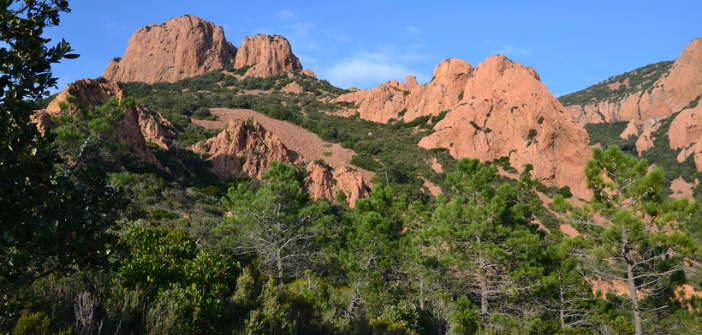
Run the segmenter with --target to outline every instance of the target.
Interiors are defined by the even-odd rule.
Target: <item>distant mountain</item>
[[[581,91],[564,96],[559,99],[575,117],[581,125],[601,123],[627,122],[627,126],[620,129],[619,137],[625,140],[631,138],[635,145],[636,153],[658,164],[671,167],[667,170],[685,170],[674,166],[674,161],[685,164],[694,164],[696,171],[702,171],[702,106],[698,105],[702,91],[702,37],[692,41],[675,61],[654,64],[614,77]],[[680,174],[687,179],[695,179],[690,173]],[[605,129],[592,125],[587,128],[592,129]],[[616,143],[621,141],[614,138],[609,143]]]

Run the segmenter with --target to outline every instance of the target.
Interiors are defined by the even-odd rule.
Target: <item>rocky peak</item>
[[[408,122],[413,120],[418,117],[429,115],[439,115],[441,111],[454,109],[464,97],[464,87],[468,79],[473,75],[475,68],[463,60],[452,58],[442,61],[435,69],[433,75],[433,80],[425,85],[416,85],[408,83],[412,87],[406,101],[404,120]]]
[[[126,95],[116,82],[100,82],[94,79],[82,79],[67,85],[66,89],[59,93],[55,99],[51,101],[46,110],[49,114],[56,114],[61,112],[60,104],[67,101],[69,95],[75,99],[75,104],[88,110],[92,110],[96,107],[100,106],[107,102],[114,97],[121,99]]]
[[[533,69],[511,61],[503,56],[492,56],[477,67],[471,77],[466,80],[463,102],[434,126],[435,133],[422,139],[418,145],[425,148],[446,148],[454,158],[472,157],[487,161],[508,156],[511,166],[521,171],[526,163],[534,166],[533,175],[548,185],[570,186],[574,194],[580,197],[588,197],[582,167],[590,156],[589,139],[585,130],[578,125],[571,114],[563,112],[565,109],[540,81],[538,75]]]
[[[229,42],[225,38],[222,27],[216,26],[211,22],[189,15],[171,19],[162,24],[145,26],[136,31],[131,37],[124,57],[112,59],[102,76],[109,80],[126,82],[135,81],[148,83],[163,82],[173,82],[186,78],[202,74],[222,67],[233,60],[237,49]]]
[[[250,77],[265,77],[281,73],[297,70],[302,70],[302,66],[298,58],[292,53],[292,49],[288,40],[281,36],[276,35],[272,36],[263,34],[246,37],[237,53],[235,61],[235,68],[239,68],[247,66],[253,66],[246,72],[245,76]]]

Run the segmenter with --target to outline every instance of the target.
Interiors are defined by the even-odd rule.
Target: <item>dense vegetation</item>
[[[546,188],[530,176],[530,166],[515,180],[500,175],[495,165],[510,169],[501,159],[488,164],[466,158],[455,162],[442,150],[428,151],[415,147],[429,120],[384,124],[330,115],[341,106],[316,100],[343,92],[322,81],[300,75],[237,79],[220,71],[172,84],[122,84],[132,98],[111,101],[91,111],[80,108],[53,117],[56,128],[43,137],[29,121],[33,105],[54,82],[48,73],[42,82],[21,80],[47,74],[48,65],[66,56],[71,47],[64,43],[44,54],[32,52],[38,65],[13,67],[25,72],[2,71],[2,120],[5,131],[0,134],[2,189],[0,276],[0,332],[18,334],[468,334],[631,334],[652,333],[683,334],[701,331],[700,299],[674,299],[677,287],[691,277],[690,264],[697,264],[699,249],[686,233],[699,217],[699,203],[664,197],[665,172],[615,147],[595,151],[585,170],[594,199],[578,208],[563,199],[568,189],[548,190],[554,198],[552,207],[545,208],[536,192]],[[301,191],[305,174],[304,168],[275,162],[260,181],[238,174],[223,182],[208,173],[202,159],[188,150],[190,144],[213,135],[191,123],[189,117],[211,118],[203,107],[249,108],[301,126],[356,151],[355,165],[376,171],[378,177],[369,197],[353,204],[316,201]],[[144,104],[168,117],[181,134],[172,149],[156,151],[160,161],[172,169],[170,174],[142,161],[115,140],[114,126],[137,104]],[[56,24],[58,12],[67,10],[66,1],[47,3],[25,0],[26,10],[46,16],[28,16],[3,4],[2,36],[20,36],[0,53],[4,65],[26,60],[11,53],[43,48],[48,41],[37,38],[46,22]],[[420,190],[420,175],[442,184],[444,193],[436,197]],[[311,95],[282,94],[277,90],[295,80]],[[622,295],[597,286],[600,278],[626,284]],[[570,239],[554,227],[569,222],[583,235]],[[445,165],[447,173],[439,174],[426,167],[434,156]],[[265,95],[246,90],[270,90]],[[698,288],[700,280],[686,281]],[[537,220],[551,230],[540,229]]]

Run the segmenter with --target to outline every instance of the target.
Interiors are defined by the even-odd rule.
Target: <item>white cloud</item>
[[[351,87],[355,87],[367,89],[375,87],[382,83],[392,80],[404,81],[405,76],[413,75],[417,77],[420,82],[426,81],[428,77],[411,69],[405,65],[398,63],[398,58],[386,53],[378,53],[356,52],[353,57],[342,60],[334,65],[329,69],[323,72],[321,77],[328,79],[335,86],[346,88]]]
[[[527,56],[531,54],[532,52],[533,51],[525,48],[520,48],[509,45],[503,45],[502,47],[496,50],[491,51],[492,54],[499,54],[501,55],[514,57],[517,56]]]
[[[283,10],[279,10],[274,13],[279,17],[280,17],[284,19],[294,20],[297,19],[297,15],[289,11]]]

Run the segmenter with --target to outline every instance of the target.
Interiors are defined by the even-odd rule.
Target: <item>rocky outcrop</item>
[[[580,124],[604,122],[630,121],[637,132],[644,131],[657,120],[665,118],[680,110],[702,93],[702,38],[698,38],[692,41],[673,64],[669,71],[654,83],[651,89],[643,91],[634,92],[620,99],[599,102],[582,106],[576,105],[568,107]]]
[[[668,137],[670,141],[670,148],[676,150],[682,150],[676,159],[680,162],[682,162],[692,155],[698,171],[702,171],[702,105],[698,104],[695,108],[686,109],[676,116],[669,126]]]
[[[57,114],[61,112],[60,104],[66,103],[70,110],[81,107],[87,110],[94,110],[95,108],[104,104],[114,97],[120,99],[126,96],[126,95],[116,82],[100,82],[94,79],[82,79],[67,85],[65,90],[59,93],[54,100],[51,101],[46,109],[49,114]]]
[[[395,80],[382,84],[378,87],[370,90],[360,90],[345,94],[336,99],[337,102],[354,102],[358,108],[357,110],[360,118],[376,122],[385,123],[392,119],[397,119],[400,113],[405,107],[405,92],[408,92],[408,87],[403,83]]]
[[[570,186],[572,193],[579,197],[586,198],[590,196],[586,188],[583,167],[590,156],[589,139],[585,130],[576,123],[574,119],[540,81],[538,74],[533,69],[512,62],[503,56],[493,56],[482,63],[467,80],[464,90],[463,102],[434,126],[435,133],[422,139],[418,145],[424,148],[446,148],[454,158],[471,157],[486,161],[509,156],[510,165],[521,170],[525,164],[532,164],[534,168],[533,175],[548,185]]]
[[[325,163],[315,161],[311,162],[300,154],[288,148],[276,135],[269,132],[257,121],[231,120],[226,128],[217,136],[206,141],[195,144],[191,149],[197,153],[209,154],[212,165],[211,171],[222,178],[227,178],[235,171],[242,171],[251,177],[260,178],[269,166],[271,161],[281,161],[287,164],[295,164],[301,166],[306,166],[307,177],[306,182],[306,191],[315,199],[325,198],[335,203],[338,192],[343,191],[352,206],[356,199],[368,196],[368,186],[362,174],[357,171],[346,169],[334,169]]]
[[[236,48],[226,40],[222,27],[216,26],[212,23],[190,15],[186,15],[182,17],[173,18],[162,24],[145,26],[136,31],[130,39],[127,49],[123,57],[113,59],[108,65],[102,76],[109,80],[125,82],[135,81],[148,83],[163,82],[174,82],[182,79],[199,75],[222,67],[233,60],[236,53]]]
[[[35,123],[39,132],[44,137],[48,131],[55,128],[55,124],[51,118],[51,114],[44,110],[36,110],[31,116],[31,122]]]
[[[340,170],[335,170],[329,166],[316,161],[307,165],[306,170],[308,174],[306,188],[307,191],[313,199],[327,199],[332,202],[336,202],[339,192],[343,192],[345,198],[351,208],[355,207],[355,201],[360,198],[365,198],[369,196],[369,187],[361,173],[351,168],[347,168]]]
[[[293,94],[299,94],[304,93],[304,89],[301,85],[296,82],[291,82],[281,89],[282,92]]]
[[[406,84],[394,80],[381,85],[376,88],[368,90],[358,90],[341,96],[335,101],[344,102],[352,102],[356,104],[359,117],[368,120],[385,123],[392,119],[402,119],[408,123],[418,117],[429,115],[439,115],[442,111],[454,109],[464,97],[464,87],[468,79],[472,74],[475,68],[463,60],[453,58],[442,61],[435,69],[433,80],[425,85],[418,85],[416,77],[410,76],[406,78]]]
[[[420,116],[433,115],[438,115],[443,111],[453,110],[460,102],[466,100],[465,86],[469,78],[473,75],[475,68],[463,60],[453,58],[442,61],[435,69],[433,75],[434,79],[425,85],[416,85],[416,78],[408,78],[408,82],[411,87],[410,92],[406,100],[406,111],[404,116],[404,120],[409,122]]]
[[[139,157],[145,162],[156,165],[160,170],[168,171],[156,157],[152,149],[147,145],[147,141],[142,132],[144,125],[142,120],[149,118],[143,116],[152,114],[152,112],[142,106],[127,107],[124,111],[124,116],[116,126],[114,133],[118,142],[125,144],[133,154]]]
[[[252,66],[245,74],[246,77],[266,77],[277,74],[298,70],[302,70],[302,66],[298,58],[292,53],[292,49],[288,40],[281,36],[276,35],[274,36],[259,34],[260,35],[246,37],[236,55],[234,68],[241,68],[247,66]]]
[[[309,69],[303,69],[300,73],[300,74],[313,78],[317,78],[316,74],[311,70]]]
[[[313,199],[327,199],[334,201],[336,197],[335,191],[336,189],[332,172],[329,166],[326,166],[317,162],[312,162],[307,166],[306,171],[308,175],[308,181],[306,185],[306,190]]]
[[[153,112],[141,106],[139,116],[139,124],[141,128],[142,134],[147,142],[155,144],[164,150],[168,150],[170,146],[177,138],[177,132],[171,122],[166,119],[159,113]]]
[[[590,156],[589,139],[585,130],[576,123],[573,117],[542,83],[534,69],[512,62],[503,56],[495,56],[489,58],[477,68],[461,60],[448,58],[436,67],[433,80],[425,85],[419,85],[414,77],[406,78],[407,84],[392,81],[370,90],[359,90],[340,96],[336,101],[355,102],[360,118],[378,122],[387,122],[392,119],[403,119],[408,122],[422,116],[446,114],[445,118],[434,126],[435,133],[422,139],[418,144],[424,148],[447,148],[454,158],[472,157],[487,161],[503,157],[509,157],[511,165],[520,170],[526,164],[534,165],[534,176],[549,185],[570,186],[574,195],[581,197],[590,197],[586,189],[583,168]]]
[[[299,159],[298,154],[290,150],[274,135],[266,131],[261,124],[256,121],[250,123],[245,121],[232,121],[219,135],[206,141],[195,144],[191,149],[197,153],[204,153],[210,155],[209,159],[212,163],[211,171],[221,178],[228,178],[233,171],[242,171],[252,177],[261,178],[264,172],[268,170],[271,161],[280,161],[287,164],[295,163]]]

